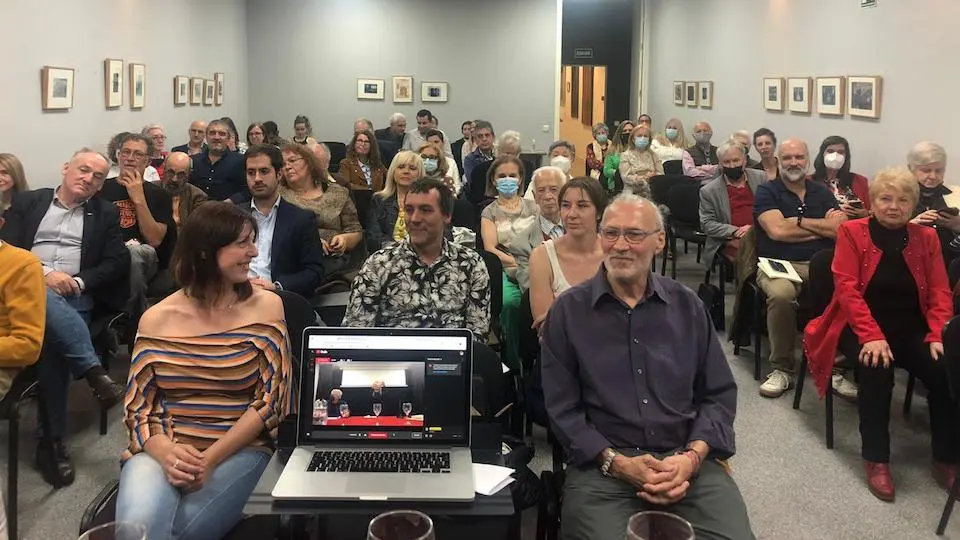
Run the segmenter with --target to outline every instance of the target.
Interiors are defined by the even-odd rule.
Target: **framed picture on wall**
[[[673,84],[674,99],[674,103],[681,106],[685,105],[684,92],[685,81],[674,81]]]
[[[191,86],[190,101],[190,105],[201,105],[204,93],[204,79],[200,78],[191,78],[190,82]]]
[[[784,107],[783,91],[784,89],[784,80],[781,78],[765,78],[763,81],[763,99],[764,109],[774,111],[783,111]]]
[[[185,76],[175,76],[173,81],[174,85],[174,89],[173,93],[174,97],[174,106],[182,106],[187,104],[189,100],[189,78]]]
[[[811,78],[788,78],[787,85],[788,109],[790,112],[807,114],[811,113]]]
[[[214,104],[215,86],[215,81],[208,79],[204,79],[204,85],[203,106],[211,106]]]
[[[74,85],[74,69],[48,66],[44,66],[41,71],[41,104],[43,110],[67,110],[73,107]]]
[[[847,81],[847,108],[851,117],[858,117],[880,119],[882,90],[882,76],[848,76]]]
[[[817,111],[819,115],[836,116],[842,116],[844,113],[845,99],[845,90],[844,77],[821,77],[816,79],[816,93],[815,98],[817,102]]]
[[[374,100],[384,100],[384,80],[380,79],[357,79],[357,99]]]
[[[448,83],[444,82],[423,82],[421,85],[421,102],[448,102]]]
[[[698,83],[698,90],[699,104],[701,108],[712,108],[713,104],[713,81],[702,81]]]
[[[685,82],[686,105],[689,107],[697,107],[698,103],[698,91],[697,82]]]
[[[131,109],[142,109],[145,104],[145,64],[131,63],[129,65],[130,77],[130,105]]]
[[[214,96],[214,104],[217,106],[221,106],[223,103],[223,95],[224,75],[221,71],[214,74],[215,91]]]
[[[116,108],[122,106],[123,96],[123,60],[117,59],[104,59],[105,88],[105,106],[108,108]]]
[[[414,99],[412,92],[413,77],[409,76],[394,76],[392,81],[393,83],[393,103],[412,103]]]

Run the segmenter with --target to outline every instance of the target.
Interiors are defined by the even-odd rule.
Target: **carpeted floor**
[[[758,383],[752,379],[752,351],[746,348],[737,359],[724,339],[724,345],[740,390],[736,425],[738,453],[732,461],[735,477],[746,501],[756,536],[759,540],[854,539],[900,540],[936,538],[934,533],[946,496],[930,476],[929,434],[926,401],[919,395],[914,398],[912,415],[905,419],[901,413],[905,377],[900,377],[895,391],[891,424],[893,473],[897,489],[897,502],[890,504],[877,500],[867,491],[860,458],[856,406],[836,399],[836,449],[827,450],[824,443],[824,407],[810,383],[806,386],[800,411],[791,410],[793,391],[776,400],[764,399],[757,394]],[[77,538],[78,524],[87,505],[106,483],[118,476],[118,457],[126,444],[119,406],[111,412],[109,434],[101,437],[97,431],[97,415],[93,400],[83,383],[75,383],[70,396],[70,445],[78,476],[73,486],[57,491],[50,489],[33,469],[35,406],[27,406],[21,430],[20,515],[22,540],[56,540]],[[704,273],[694,261],[692,248],[690,255],[680,256],[680,279],[694,288]],[[550,465],[550,452],[542,431],[536,430],[537,456],[531,467],[537,472]],[[960,539],[960,515],[951,522],[945,537]],[[532,538],[534,515],[524,515],[524,538]],[[7,473],[6,443],[0,446],[0,476]],[[7,423],[0,423],[0,441],[8,440]],[[727,309],[732,308],[732,296],[727,296]],[[122,378],[119,366],[113,373]]]

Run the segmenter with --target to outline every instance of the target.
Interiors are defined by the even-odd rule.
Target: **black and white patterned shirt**
[[[479,254],[472,249],[457,245],[444,239],[441,256],[429,267],[422,262],[408,240],[384,248],[369,257],[353,283],[343,325],[349,327],[457,328],[470,329],[478,340],[485,341],[489,330],[490,312],[490,291],[488,270]]]

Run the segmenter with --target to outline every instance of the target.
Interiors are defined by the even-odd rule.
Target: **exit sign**
[[[575,51],[575,55],[574,55],[576,59],[592,59],[594,55],[593,54],[593,48],[576,48]]]

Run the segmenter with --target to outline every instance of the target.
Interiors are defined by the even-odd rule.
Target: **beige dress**
[[[281,187],[281,196],[289,202],[299,207],[312,211],[316,216],[319,237],[328,242],[335,236],[342,233],[362,232],[362,227],[359,220],[356,208],[347,189],[337,184],[329,184],[323,193],[318,197],[309,198],[301,196],[285,187]]]

